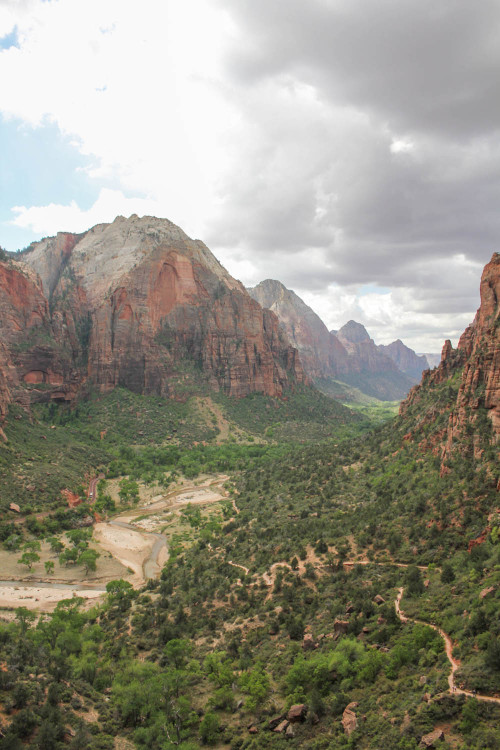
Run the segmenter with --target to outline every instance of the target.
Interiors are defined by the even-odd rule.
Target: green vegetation
[[[295,390],[284,394],[283,399],[275,399],[259,394],[252,394],[243,399],[231,399],[219,393],[213,396],[214,400],[221,405],[229,420],[242,427],[252,434],[262,436],[277,442],[302,443],[334,437],[348,433],[352,435],[356,428],[360,430],[367,428],[367,422],[350,409],[310,387],[298,385]]]
[[[116,736],[147,750],[190,750],[204,745],[233,750],[282,749],[285,737],[271,730],[293,705],[306,704],[305,721],[295,723],[286,747],[336,750],[340,748],[416,750],[422,736],[438,726],[445,726],[445,747],[472,750],[500,747],[500,706],[448,692],[449,664],[439,632],[424,623],[434,624],[450,635],[460,665],[455,682],[479,694],[500,694],[500,526],[496,487],[498,460],[481,402],[443,463],[439,450],[459,385],[458,375],[433,389],[423,387],[402,416],[368,431],[366,421],[329,399],[302,388],[282,402],[260,396],[234,401],[217,394],[212,401],[232,426],[230,439],[218,445],[218,421],[189,401],[181,404],[119,392],[91,399],[74,411],[38,406],[32,427],[55,445],[66,434],[69,452],[78,438],[83,454],[107,475],[98,483],[96,505],[106,514],[115,511],[108,487],[113,479],[121,502],[136,506],[143,486],[157,482],[165,488],[181,476],[192,479],[204,474],[227,473],[229,497],[212,516],[195,504],[187,504],[175,521],[187,534],[174,540],[161,576],[136,592],[126,580],[108,582],[105,602],[86,612],[77,598],[59,604],[53,615],[36,618],[22,606],[0,625],[0,698],[5,716],[0,747],[113,748]],[[60,564],[92,571],[97,559],[87,530],[73,527],[62,539],[48,528],[52,518],[27,519],[25,525],[3,522],[4,548],[35,556],[41,528]],[[340,721],[346,707],[353,702],[358,725],[349,739]],[[22,414],[11,424],[21,460],[26,423]],[[410,622],[402,624],[393,603],[402,586],[401,607]],[[79,508],[63,511],[64,524]],[[9,432],[11,462],[16,458]]]

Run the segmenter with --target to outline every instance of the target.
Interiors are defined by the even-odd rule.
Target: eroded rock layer
[[[237,397],[256,391],[279,397],[287,384],[305,381],[299,357],[279,327],[277,317],[254,301],[239,282],[232,278],[202,242],[194,241],[168,220],[134,216],[98,226],[80,235],[62,233],[34,244],[16,260],[8,259],[0,263],[0,311],[2,315],[2,346],[0,350],[0,416],[5,414],[9,400],[24,401],[36,398],[70,400],[87,382],[105,392],[121,385],[139,393],[178,396],[189,391],[189,382],[199,381]]]
[[[446,462],[455,450],[471,443],[475,457],[479,458],[485,443],[497,444],[500,436],[500,256],[496,252],[483,271],[480,288],[481,303],[474,320],[461,337],[457,349],[453,349],[450,340],[444,344],[440,365],[434,370],[424,372],[421,383],[413,388],[405,402],[401,404],[400,414],[404,416],[424,403],[428,392],[440,388],[443,393],[441,400],[442,406],[434,405],[432,415],[427,411],[427,422],[436,419],[440,410],[449,409],[448,421],[433,449],[442,459],[442,469],[446,471]],[[421,408],[422,421],[407,438],[418,440],[426,421],[426,410]],[[450,409],[447,398],[453,398]]]

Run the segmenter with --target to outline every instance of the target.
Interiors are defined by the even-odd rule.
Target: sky
[[[0,246],[13,251],[59,231],[84,231],[95,224],[133,213],[166,217],[207,244],[232,275],[251,287],[266,278],[277,278],[300,295],[333,330],[352,318],[364,324],[378,344],[400,338],[418,352],[439,352],[446,337],[455,344],[478,307],[481,269],[500,246],[500,4],[498,0],[312,0],[44,0],[0,0]]]

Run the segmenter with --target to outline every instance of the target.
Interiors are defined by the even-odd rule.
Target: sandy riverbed
[[[126,578],[136,588],[145,582],[145,567],[149,577],[158,576],[168,557],[168,548],[164,545],[159,548],[156,559],[151,560],[153,549],[159,547],[158,522],[164,520],[166,516],[179,511],[190,503],[200,505],[218,502],[226,498],[222,485],[228,477],[220,474],[217,478],[208,477],[193,484],[185,480],[162,496],[157,495],[138,506],[121,514],[110,521],[94,524],[93,546],[101,550],[101,554],[110,553],[114,559],[109,561],[120,571],[120,575],[115,574],[100,580],[97,588],[85,588],[86,581],[76,579],[68,582],[68,588],[60,587],[40,586],[39,581],[22,580],[22,572],[17,563],[18,553],[6,553],[15,565],[15,574],[21,579],[14,584],[0,586],[0,606],[5,608],[21,606],[44,612],[51,612],[60,600],[77,595],[89,600],[89,605],[102,594],[107,580],[119,577]],[[142,515],[147,516],[134,524],[135,519]],[[120,524],[133,524],[135,528],[128,528]],[[50,581],[50,576],[43,576],[43,581]],[[105,562],[102,557],[97,568]],[[72,585],[82,586],[81,590]],[[133,572],[127,575],[127,569]]]
[[[74,596],[82,597],[89,600],[89,605],[95,600],[102,596],[102,590],[88,589],[76,590],[73,588],[59,588],[55,589],[38,587],[35,584],[31,586],[2,586],[0,589],[0,603],[2,607],[25,607],[31,610],[38,610],[44,612],[50,612],[54,610],[59,601],[66,599],[70,599]]]

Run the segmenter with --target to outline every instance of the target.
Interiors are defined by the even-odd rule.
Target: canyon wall
[[[62,233],[34,244],[17,257],[0,260],[0,309],[2,338],[0,348],[0,420],[4,420],[10,400],[25,404],[37,400],[71,400],[90,386],[106,392],[120,385],[139,393],[179,397],[189,395],[190,384],[221,390],[234,397],[257,391],[279,397],[285,387],[306,381],[297,351],[289,343],[273,313],[260,307],[248,294],[241,283],[232,278],[203,243],[191,239],[169,220],[134,216],[129,218],[119,217],[111,224],[101,224],[82,234]]]

